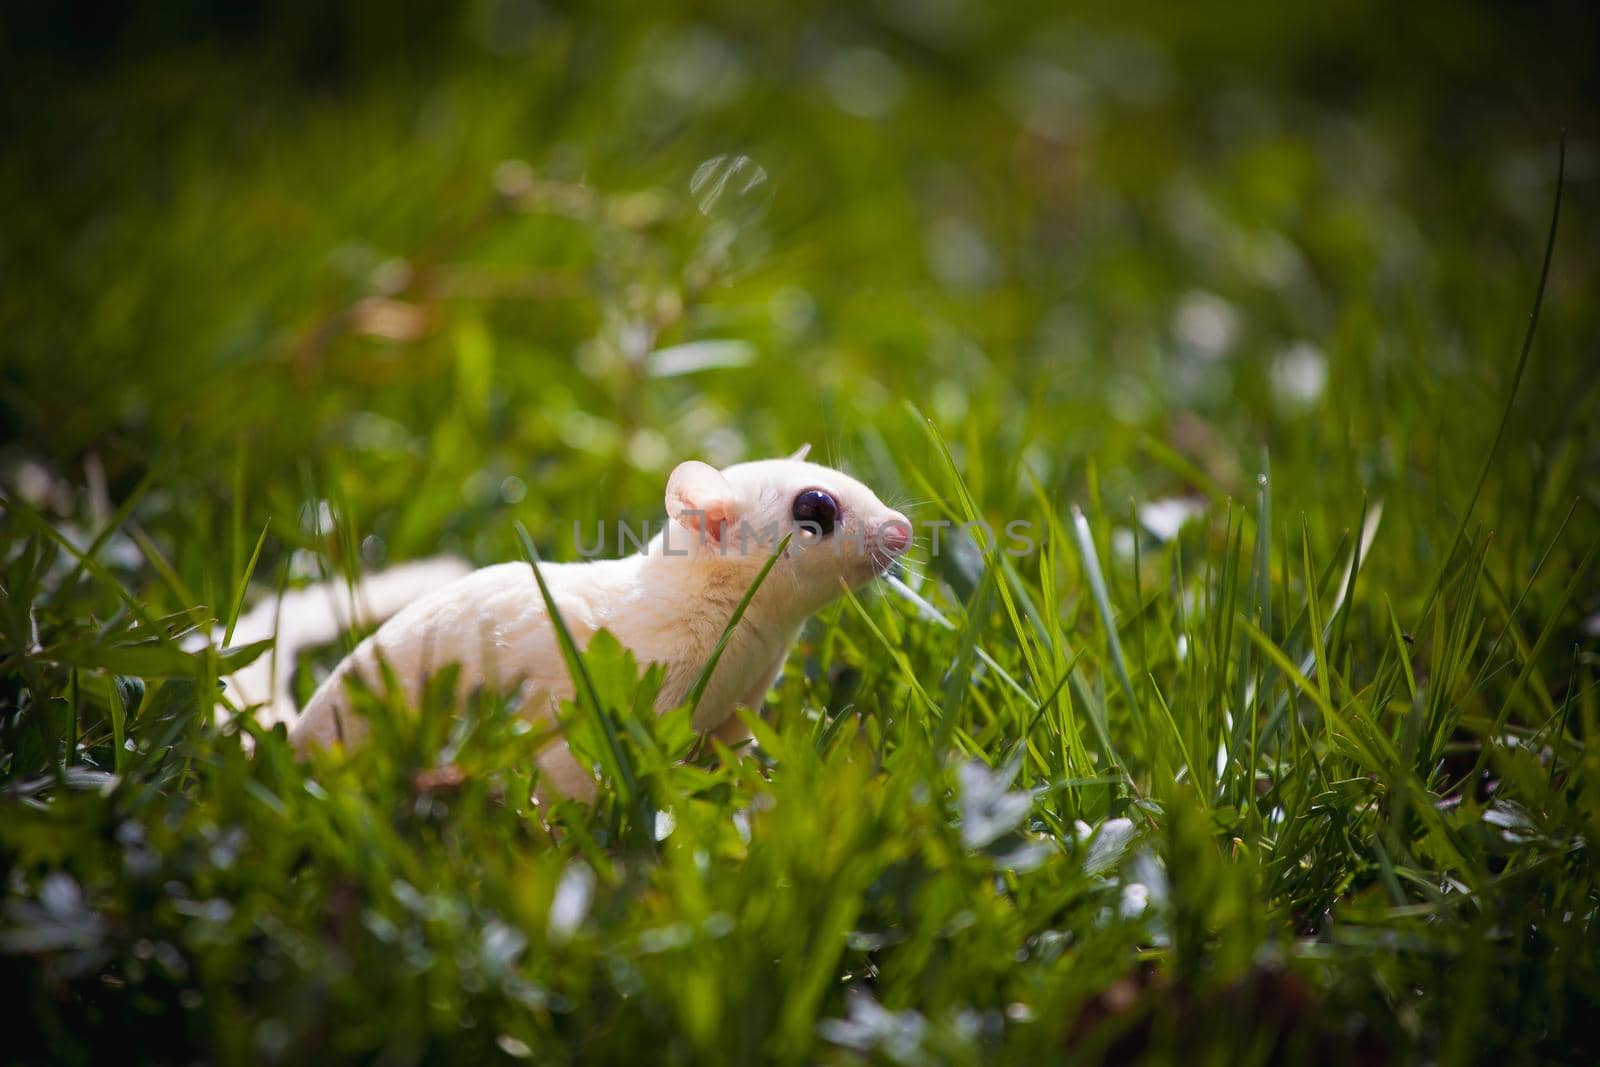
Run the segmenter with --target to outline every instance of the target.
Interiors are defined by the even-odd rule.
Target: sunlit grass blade
[[[940,706],[927,692],[921,682],[919,674],[903,651],[887,637],[853,590],[845,590],[844,598],[885,652],[896,665],[903,679],[930,716],[936,717],[941,714]]]
[[[1182,762],[1182,766],[1201,804],[1208,805],[1210,800],[1201,781],[1199,768],[1191,755],[1182,733],[1155,680],[1151,678],[1149,688],[1163,719],[1169,730]]]
[[[899,579],[891,574],[885,576],[882,580],[887,588],[913,605],[921,618],[943,629],[954,631],[959,629],[957,624],[944,616],[936,607]],[[1016,695],[1037,711],[1038,705],[1030,692],[986,650],[979,646],[974,649],[974,655]]]
[[[1076,545],[1093,600],[1105,634],[1111,661],[1135,722],[1144,730],[1139,704],[1119,635],[1115,615],[1087,519],[1079,508],[1075,506],[1071,510]]]
[[[643,839],[648,837],[649,827],[645,825],[643,799],[631,758],[620,743],[610,711],[603,704],[580,650],[557,605],[541,571],[537,549],[524,526],[518,521],[515,528],[525,559],[529,563],[576,691],[580,696],[580,706],[586,706],[600,727],[623,806],[636,812],[635,832]]]
[[[961,471],[943,436],[934,421],[916,413],[935,447],[955,488],[964,521],[981,528],[982,518],[975,501],[967,487]],[[1036,694],[1044,678],[1035,654],[1033,637],[1023,625],[1008,581],[1001,576],[996,588],[1018,644],[1019,650],[1027,664]],[[1000,562],[997,538],[986,535],[979,544],[987,567],[1000,569]]]
[[[1302,674],[1309,674],[1322,696],[1324,704],[1332,701],[1333,688],[1329,673],[1329,664],[1323,632],[1323,618],[1320,610],[1316,583],[1313,569],[1308,528],[1302,516],[1301,531],[1301,542],[1303,573],[1306,592],[1306,607],[1308,622],[1308,634],[1311,645],[1311,658],[1315,671],[1307,672],[1302,668]]]
[[[765,562],[742,596],[707,660],[688,691],[684,702],[693,710],[697,710],[701,699],[714,671],[739,623],[742,619],[749,605],[776,563],[784,554],[793,536],[793,531],[785,535]]]
[[[238,579],[236,592],[229,610],[222,642],[223,647],[227,647],[230,643],[248,591],[250,581],[258,564],[270,525],[270,519],[264,523],[260,534],[242,573]]]

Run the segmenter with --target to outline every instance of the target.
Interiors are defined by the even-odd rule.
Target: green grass
[[[1205,20],[1138,4],[1090,20],[829,10],[756,18],[731,5],[697,20],[672,5],[628,24],[542,7],[527,38],[474,8],[419,45],[373,12],[338,16],[329,70],[303,20],[270,24],[257,38],[129,55],[52,83],[42,67],[5,104],[19,132],[1,167],[0,226],[0,981],[13,1019],[0,1050],[16,1062],[479,1062],[1591,1062],[1600,1000],[1596,647],[1600,480],[1595,142],[1580,105],[1594,70],[1579,33],[1542,35],[1479,8],[1323,21],[1252,8]],[[658,521],[672,463],[785,455],[806,440],[919,520],[988,521],[996,536],[921,538],[904,572],[831,606],[808,626],[743,754],[696,737],[687,711],[648,713],[660,674],[597,639],[567,734],[606,780],[593,804],[533,802],[536,751],[551,739],[488,692],[454,708],[443,676],[416,710],[362,694],[372,737],[354,754],[295,760],[282,733],[212,722],[217,679],[258,648],[191,651],[183,639],[284,588],[448,550],[486,561],[574,558],[573,523]],[[1147,510],[1178,497],[1196,506],[1179,528]],[[343,645],[301,664],[302,696]],[[1029,523],[1030,550],[1006,552],[1011,520]],[[1558,179],[1560,125],[1576,122]]]

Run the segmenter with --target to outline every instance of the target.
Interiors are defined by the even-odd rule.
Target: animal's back
[[[353,626],[364,627],[391,618],[404,607],[468,575],[472,568],[464,561],[447,556],[404,563],[362,578],[352,586],[343,582],[329,582],[263,599],[238,619],[231,638],[234,647],[272,639],[273,650],[226,678],[228,696],[235,708],[255,707],[256,720],[267,727],[279,722],[292,723],[296,716],[290,682],[296,657],[303,651],[334,641]],[[206,639],[204,635],[195,635],[194,648]],[[221,639],[220,630],[212,639]]]
[[[536,689],[558,700],[572,695],[566,667],[531,567],[523,561],[484,567],[406,606],[370,636],[319,686],[290,733],[298,746],[351,739],[346,687],[352,670],[372,689],[384,685],[380,661],[391,667],[407,701],[415,704],[429,675],[450,664],[459,666],[458,691],[463,696],[482,686],[506,690],[526,680],[534,684],[523,696],[531,699]],[[645,651],[644,662],[657,657],[648,652],[671,640],[674,624],[654,598],[640,597],[638,556],[617,560],[540,566],[564,622],[581,648],[601,628],[611,629],[631,648]]]

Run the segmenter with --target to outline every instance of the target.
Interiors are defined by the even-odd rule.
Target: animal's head
[[[911,545],[912,527],[904,515],[886,506],[868,486],[838,471],[804,461],[808,447],[788,459],[741,463],[720,471],[696,460],[682,463],[671,473],[666,492],[667,511],[674,524],[667,537],[666,550],[685,552],[748,583],[787,534],[791,540],[763,587],[763,600],[770,585],[808,614],[840,595],[842,585],[854,587],[882,574]]]

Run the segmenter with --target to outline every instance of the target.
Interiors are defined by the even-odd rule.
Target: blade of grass
[[[1511,384],[1489,451],[1484,460],[1466,507],[1462,512],[1449,548],[1442,558],[1439,573],[1433,582],[1418,618],[1426,619],[1434,606],[1494,464],[1499,454],[1529,359],[1545,295],[1559,222],[1564,186],[1566,144],[1564,134],[1559,145],[1556,184],[1551,215],[1538,283]]]
[[[643,821],[642,800],[632,761],[622,747],[611,717],[601,701],[596,687],[570,630],[560,612],[541,570],[537,549],[523,524],[519,520],[514,525],[525,559],[529,563],[575,689],[601,728],[624,808],[636,808],[640,824],[633,828],[641,838],[649,837],[650,829]]]
[[[237,590],[229,611],[222,643],[225,649],[230,643],[248,591],[249,583],[258,564],[270,524],[270,517],[263,527],[243,573],[238,580]]]
[[[1389,597],[1385,593],[1384,600],[1394,639],[1396,652],[1404,671],[1409,697],[1414,703],[1417,697],[1417,687],[1409,647]]]
[[[1140,707],[1118,633],[1115,616],[1088,522],[1081,509],[1074,505],[1071,510],[1075,541],[1095,605],[1105,633],[1112,663],[1133,717],[1142,733],[1146,728],[1139,714]]]
[[[943,760],[951,731],[965,705],[966,696],[972,686],[971,678],[979,631],[987,622],[998,576],[997,568],[987,567],[969,604],[964,623],[956,636],[957,647],[955,659],[945,676],[942,687],[939,718],[936,724],[933,738],[935,757]]]
[[[956,493],[967,523],[981,524],[981,517],[949,446],[934,421],[916,412],[942,459],[956,489]],[[997,585],[997,590],[1035,687],[1042,686],[1045,676],[1041,671],[1036,658],[1032,637],[1023,626],[1009,583],[1002,578]],[[994,538],[986,536],[980,546],[987,567],[999,568],[998,548]]]
[[[738,624],[743,617],[750,603],[774,566],[786,550],[793,536],[793,531],[785,535],[768,558],[738,603],[712,652],[685,697],[685,703],[689,705],[692,713],[697,711],[707,685]]]
[[[73,569],[63,583],[63,587],[68,588],[74,586],[85,570],[88,560],[96,559],[99,552],[109,540],[124,524],[137,506],[156,481],[156,470],[153,466],[145,473],[79,557]]]
[[[1472,769],[1460,783],[1472,782],[1482,772],[1494,747],[1494,740],[1500,736],[1511,713],[1517,697],[1536,669],[1543,650],[1563,621],[1565,609],[1585,580],[1600,548],[1599,537],[1589,547],[1575,568],[1530,651],[1522,670],[1504,696]]]
[[[948,619],[932,604],[893,575],[885,575],[882,581],[892,591],[915,606],[920,617],[946,630],[957,630],[957,624]],[[1026,701],[1036,710],[1038,706],[1029,692],[985,650],[981,646],[976,649],[976,657],[1017,695]]]

